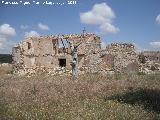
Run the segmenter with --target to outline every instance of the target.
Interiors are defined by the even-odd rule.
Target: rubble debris
[[[143,51],[145,52],[141,52],[139,55],[139,60],[140,70],[138,71],[143,72],[147,74],[153,73],[159,71],[160,71],[160,51]]]

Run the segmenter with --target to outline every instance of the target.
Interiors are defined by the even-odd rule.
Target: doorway
[[[66,59],[65,58],[61,59],[63,58],[59,59],[59,67],[66,67]]]

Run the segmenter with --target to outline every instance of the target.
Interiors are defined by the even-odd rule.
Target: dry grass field
[[[122,74],[108,75],[104,76],[97,74],[88,74],[82,75],[75,81],[72,80],[70,76],[48,76],[44,74],[37,76],[28,78],[26,77],[20,77],[12,75],[1,74],[0,79],[0,120],[156,120],[160,119],[160,74],[149,75],[139,74]]]

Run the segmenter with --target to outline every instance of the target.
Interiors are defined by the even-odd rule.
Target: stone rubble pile
[[[147,74],[155,73],[159,71],[160,71],[160,51],[146,51],[139,54],[139,60],[140,64],[139,62],[140,67],[138,68],[140,68],[139,71]]]

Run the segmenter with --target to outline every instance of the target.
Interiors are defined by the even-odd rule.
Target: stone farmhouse
[[[77,49],[78,61],[78,72],[79,74],[88,73],[100,73],[104,74],[118,72],[125,72],[127,71],[134,72],[139,70],[139,56],[136,54],[134,45],[133,44],[123,43],[112,43],[106,46],[106,49],[101,49],[101,41],[100,37],[95,34],[91,33],[86,33],[82,34],[77,34],[59,35],[41,36],[25,38],[24,40],[13,47],[12,55],[13,57],[13,64],[14,72],[20,75],[32,74],[36,74],[39,72],[45,72],[49,74],[60,74],[65,73],[70,74],[71,72],[71,64],[72,60],[71,51],[71,47],[69,43],[75,44],[79,44],[78,51]]]

